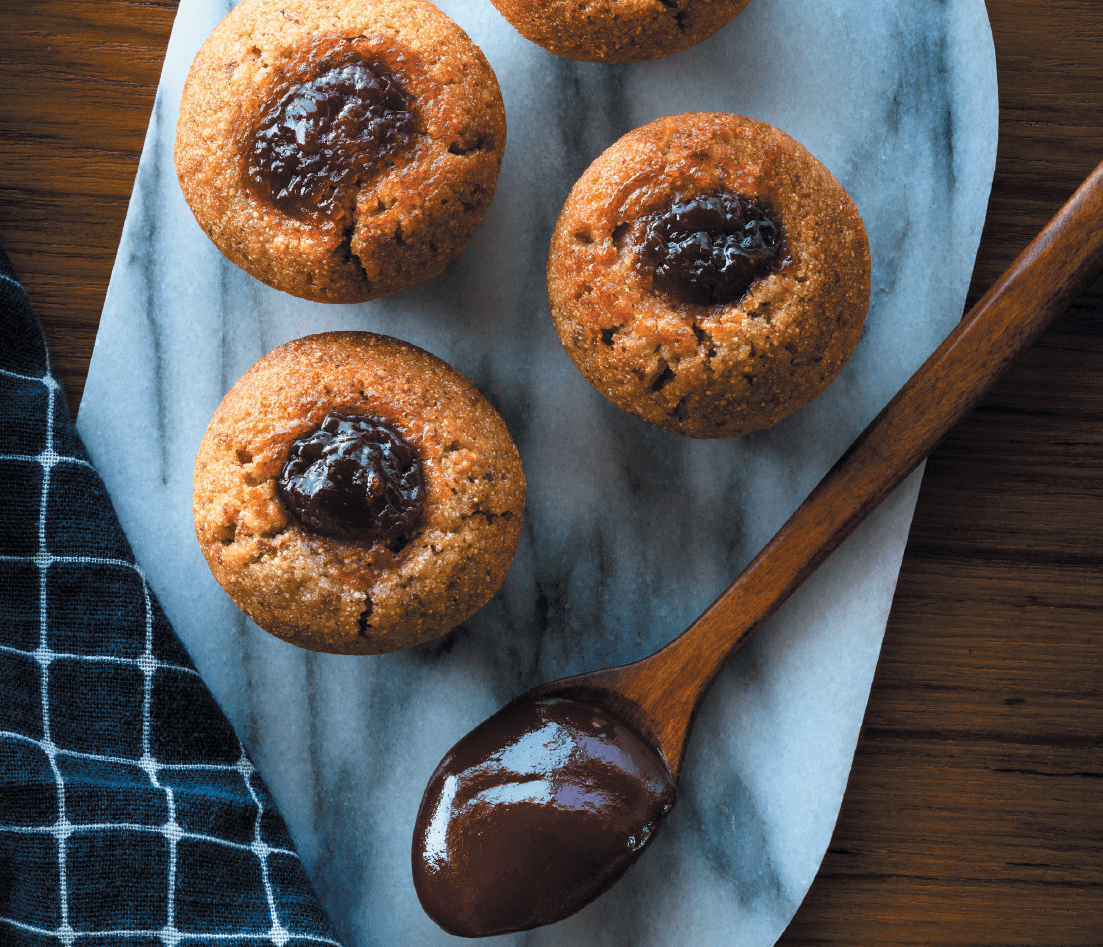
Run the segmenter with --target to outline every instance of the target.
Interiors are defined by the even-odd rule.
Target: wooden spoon
[[[530,690],[471,732],[449,751],[429,781],[416,821],[412,856],[415,888],[426,912],[447,931],[464,936],[484,936],[528,929],[568,917],[616,882],[639,856],[670,810],[692,723],[702,698],[729,659],[807,578],[920,462],[1103,267],[1103,164],[873,421],[748,567],[683,634],[657,653],[638,662],[559,680]]]
[[[919,464],[1041,334],[1103,270],[1103,167],[1101,163],[1059,212],[863,432],[761,552],[701,616],[677,638],[655,654],[634,663],[581,674],[539,686],[524,696],[570,697],[602,709],[633,727],[658,749],[675,780],[680,773],[693,720],[703,698],[726,663],[810,575]]]

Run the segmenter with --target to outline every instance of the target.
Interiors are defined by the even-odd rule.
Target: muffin
[[[526,38],[553,53],[578,61],[613,63],[636,62],[663,57],[689,48],[701,42],[726,25],[742,11],[749,0],[493,0],[495,6],[512,26]]]
[[[430,353],[398,340],[365,332],[333,332],[292,341],[265,355],[233,386],[212,418],[197,454],[192,509],[197,538],[215,578],[244,612],[270,633],[305,649],[365,655],[398,650],[446,633],[488,601],[506,576],[521,530],[526,485],[518,453],[500,416],[464,376]]]
[[[689,113],[659,119],[626,135],[604,152],[578,180],[564,205],[552,237],[547,268],[550,310],[561,343],[585,377],[613,404],[662,429],[695,438],[720,438],[747,434],[775,424],[822,393],[847,361],[859,338],[870,295],[870,250],[860,214],[840,183],[804,147],[774,127],[740,116],[721,113]]]
[[[496,78],[485,58],[460,27],[427,0],[244,0],[216,28],[195,57],[184,90],[177,128],[175,163],[180,186],[199,224],[223,254],[266,284],[300,297],[321,302],[354,303],[389,295],[440,273],[476,231],[493,197],[506,137],[504,106]]]

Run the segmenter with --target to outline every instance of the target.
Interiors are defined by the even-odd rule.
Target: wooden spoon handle
[[[617,670],[616,688],[657,724],[651,734],[675,776],[680,768],[693,715],[715,677],[747,639],[850,534],[902,482],[1066,307],[1095,279],[1103,268],[1103,163],[871,423],[750,565],[680,637],[654,656]]]

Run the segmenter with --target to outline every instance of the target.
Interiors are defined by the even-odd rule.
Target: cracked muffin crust
[[[493,197],[506,137],[505,110],[497,81],[485,58],[460,27],[427,0],[245,0],[216,27],[195,58],[184,89],[177,129],[175,164],[182,191],[199,224],[226,257],[268,285],[306,299],[337,303],[358,302],[389,295],[440,273],[476,231]]]
[[[708,38],[735,18],[750,0],[491,0],[499,11],[522,36],[555,54],[577,61],[613,63],[637,62],[663,57],[689,48]]]
[[[740,116],[722,113],[689,113],[666,117],[628,133],[599,156],[576,183],[563,208],[552,237],[547,269],[550,310],[561,343],[585,377],[611,402],[654,426],[696,439],[744,435],[775,424],[822,393],[840,371],[858,342],[870,294],[870,253],[860,214],[841,185],[804,147],[774,127]],[[767,208],[781,228],[779,254],[733,302],[692,301],[659,286],[642,256],[649,222],[703,195],[727,195],[750,199],[749,206]],[[702,238],[689,227],[683,247]]]
[[[500,416],[464,376],[430,353],[398,340],[365,332],[336,332],[310,336],[282,345],[258,361],[230,390],[210,422],[197,455],[192,509],[197,537],[212,572],[234,602],[265,630],[302,648],[336,653],[369,654],[398,650],[446,633],[488,601],[505,577],[520,535],[526,485],[518,453]],[[414,525],[397,537],[359,542],[317,534],[301,526],[282,500],[278,483],[294,444],[314,432],[330,414],[376,418],[396,429],[418,455],[424,480],[424,509]]]

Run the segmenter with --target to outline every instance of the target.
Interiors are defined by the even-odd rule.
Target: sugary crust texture
[[[611,402],[654,426],[694,438],[720,438],[746,434],[775,424],[822,393],[847,361],[859,338],[870,294],[870,253],[860,214],[841,185],[806,149],[773,126],[725,113],[689,113],[663,118],[629,133],[604,152],[579,179],[565,203],[552,238],[547,271],[551,314],[561,342],[584,376]],[[737,303],[702,305],[677,301],[653,289],[650,275],[639,266],[632,225],[643,216],[698,193],[722,190],[757,198],[776,211],[782,224],[784,261],[780,267],[753,282]]]
[[[362,332],[338,332],[311,336],[285,344],[262,358],[233,386],[212,418],[197,455],[192,508],[197,538],[213,574],[236,604],[265,630],[302,648],[335,653],[368,654],[396,651],[446,633],[488,601],[504,579],[520,536],[526,485],[518,453],[500,416],[465,377],[432,354],[398,340]],[[390,421],[419,452],[428,486],[424,518],[405,546],[394,553],[382,543],[360,544],[313,535],[289,518],[275,486],[293,441],[316,428],[330,411],[370,415]]]
[[[440,273],[476,231],[493,197],[507,134],[504,107],[495,75],[483,55],[461,28],[427,0],[245,0],[218,25],[196,56],[184,89],[177,129],[175,165],[182,190],[200,225],[226,257],[268,285],[306,299],[337,303],[358,302],[389,295]],[[399,75],[414,104],[418,130],[414,147],[388,161],[360,187],[353,226],[298,221],[245,189],[239,165],[244,129],[254,127],[257,112],[288,69],[318,40],[351,43],[368,59]]]
[[[511,25],[527,39],[556,54],[578,61],[613,63],[637,62],[659,58],[687,49],[703,41],[734,19],[750,0],[493,0],[494,4]]]

